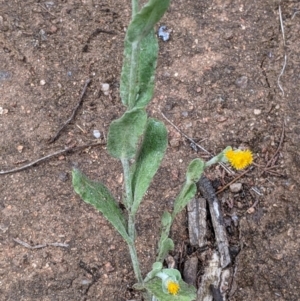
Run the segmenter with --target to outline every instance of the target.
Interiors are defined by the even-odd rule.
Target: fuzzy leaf
[[[112,122],[109,129],[107,147],[108,151],[113,157],[121,159],[129,159],[133,158],[136,152],[138,142],[140,137],[144,131],[147,119],[147,115],[145,111],[141,109],[136,109],[134,110],[125,112],[122,117]]]
[[[196,300],[197,295],[196,294],[196,288],[192,286],[189,286],[188,284],[181,280],[179,281],[180,289],[178,294],[176,295],[169,294],[164,292],[162,288],[162,280],[156,277],[152,279],[146,283],[145,284],[146,289],[157,298],[158,301],[191,301]]]
[[[158,243],[158,254],[156,260],[158,262],[162,262],[166,257],[170,251],[174,249],[174,244],[173,240],[168,237],[170,232],[170,230],[172,223],[172,217],[170,213],[168,212],[164,212],[162,218],[161,225],[162,223],[161,234],[160,239]]]
[[[154,26],[161,18],[164,14],[169,6],[170,0],[149,0],[147,4],[134,16],[134,18],[130,24],[127,31],[127,37],[129,42],[141,41],[145,36],[147,36]]]
[[[131,243],[131,240],[128,235],[125,226],[125,219],[122,213],[115,200],[106,186],[101,183],[95,182],[90,180],[82,173],[78,169],[74,169],[72,173],[72,183],[75,191],[85,202],[94,206],[97,210],[101,212],[104,216],[115,228],[124,239],[126,242]]]
[[[197,188],[195,182],[189,183],[186,182],[182,189],[180,193],[177,197],[174,203],[174,207],[172,215],[173,219],[180,211],[182,211],[184,208],[195,195],[197,191]]]
[[[135,107],[142,108],[148,104],[152,98],[154,89],[154,78],[157,61],[158,49],[158,43],[153,29],[151,30],[148,35],[144,37],[141,41],[132,43],[125,39],[124,56],[123,67],[122,67],[120,87],[120,92],[122,103],[130,109]]]
[[[134,107],[139,107],[143,108],[150,102],[153,96],[154,90],[154,84],[155,72],[157,63],[158,49],[158,42],[153,29],[151,32],[144,38],[142,40],[140,44],[139,62],[138,75],[138,90],[137,99]]]
[[[175,217],[189,202],[195,195],[197,191],[197,188],[195,183],[198,182],[204,170],[205,166],[205,164],[203,160],[197,158],[191,161],[188,167],[186,175],[186,181],[182,189],[176,199],[174,203],[174,209],[172,214],[172,218],[176,218]]]
[[[162,263],[160,262],[154,262],[152,266],[152,270],[149,272],[144,280],[144,282],[146,282],[155,277],[157,273],[161,271],[163,267]]]
[[[142,144],[138,153],[136,162],[132,169],[133,173],[132,178],[133,204],[131,211],[134,215],[139,207],[141,201],[149,186],[154,176],[157,171],[164,156],[167,146],[167,131],[165,125],[161,122],[154,119],[150,118],[147,123]]]
[[[198,158],[197,158],[193,160],[192,160],[189,165],[188,168],[186,175],[186,181],[189,183],[194,182],[194,183],[198,182],[204,170],[205,166],[205,162],[202,160]]]

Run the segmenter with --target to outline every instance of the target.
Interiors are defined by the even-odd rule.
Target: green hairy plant
[[[174,203],[173,212],[163,212],[161,223],[161,234],[159,239],[156,260],[151,271],[143,278],[135,246],[135,217],[144,196],[163,159],[168,144],[166,127],[161,121],[148,117],[145,108],[152,99],[154,90],[154,80],[158,51],[158,43],[154,31],[154,26],[161,18],[168,8],[170,0],[151,0],[139,10],[138,0],[132,0],[132,20],[128,27],[124,44],[124,55],[120,86],[120,92],[121,100],[126,109],[125,113],[118,119],[111,123],[108,134],[107,149],[111,156],[121,161],[123,168],[125,192],[122,200],[125,207],[125,213],[121,210],[118,203],[106,186],[102,184],[89,179],[77,169],[73,170],[72,181],[75,192],[87,203],[92,205],[101,212],[123,238],[128,246],[137,283],[133,287],[142,291],[144,299],[153,301],[157,300],[162,301],[176,300],[181,301],[190,301],[196,299],[196,289],[184,283],[178,270],[163,268],[163,262],[169,252],[174,249],[174,241],[169,237],[171,226],[176,216],[196,194],[196,183],[200,178],[204,168],[221,161],[226,162],[224,152],[229,150],[231,154],[230,160],[234,162],[238,167],[243,165],[243,155],[240,151],[237,157],[230,147],[206,163],[200,159],[195,159],[189,164],[186,174],[186,180]]]
[[[105,216],[127,243],[129,249],[136,278],[138,282],[134,287],[143,291],[144,299],[149,300],[195,300],[197,291],[183,282],[178,270],[164,269],[162,264],[169,251],[173,250],[174,244],[169,234],[172,223],[177,213],[181,211],[196,193],[196,183],[199,179],[204,165],[200,159],[195,159],[190,165],[187,172],[186,182],[175,201],[174,210],[172,214],[165,212],[162,217],[161,236],[159,241],[156,262],[153,266],[153,270],[149,272],[145,279],[142,277],[135,246],[135,216],[146,192],[163,159],[168,144],[167,135],[167,130],[164,124],[158,120],[148,117],[145,108],[153,97],[155,80],[155,74],[158,52],[158,42],[154,30],[154,26],[161,18],[169,6],[169,0],[151,0],[138,11],[138,1],[133,1],[132,20],[128,27],[124,44],[124,55],[120,86],[120,94],[122,102],[126,108],[125,113],[118,119],[112,122],[109,128],[107,144],[107,150],[112,157],[119,159],[122,163],[124,176],[125,190],[123,201],[126,211],[125,215],[120,209],[117,202],[107,187],[101,183],[95,182],[89,179],[77,169],[73,169],[73,188],[85,202],[92,205]]]

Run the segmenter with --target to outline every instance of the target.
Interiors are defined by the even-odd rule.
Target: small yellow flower
[[[180,289],[179,283],[172,280],[168,280],[166,284],[168,292],[170,293],[168,294],[177,295]]]
[[[249,150],[233,150],[231,149],[225,152],[225,156],[229,162],[234,168],[238,170],[243,169],[252,164],[253,160],[253,156],[251,151]]]

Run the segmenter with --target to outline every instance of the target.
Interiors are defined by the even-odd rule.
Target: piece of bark
[[[220,254],[221,267],[224,268],[228,266],[231,262],[229,250],[229,246],[225,228],[223,216],[220,207],[219,202],[216,196],[215,191],[210,182],[205,176],[202,176],[197,184],[203,196],[208,202],[214,230],[217,244],[218,246],[218,250]]]
[[[197,301],[213,301],[213,297],[211,287],[212,286],[217,288],[220,281],[221,271],[220,262],[220,258],[219,253],[215,251],[212,256],[211,260],[209,261],[208,265],[205,269],[205,272],[203,276],[202,275],[201,283],[198,289],[197,294]]]
[[[200,248],[206,245],[206,221],[207,217],[206,206],[206,200],[203,198],[193,198],[188,204],[187,208],[188,212],[188,223],[190,243],[193,246],[199,246]]]
[[[184,264],[183,278],[185,282],[191,285],[196,286],[197,279],[198,263],[198,258],[195,256],[187,259]]]

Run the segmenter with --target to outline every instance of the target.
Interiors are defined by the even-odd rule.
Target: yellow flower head
[[[233,150],[231,149],[225,152],[225,156],[226,158],[233,167],[238,170],[243,169],[252,164],[253,160],[253,156],[251,151],[249,150]]]
[[[167,289],[169,293],[169,294],[176,295],[177,295],[180,289],[179,283],[172,280],[167,280],[166,287],[167,285]]]

